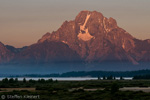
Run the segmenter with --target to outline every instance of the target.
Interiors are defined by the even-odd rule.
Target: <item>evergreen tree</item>
[[[103,80],[106,80],[106,78],[107,77],[103,76]]]
[[[53,82],[53,79],[48,79],[47,82]]]
[[[98,76],[98,80],[101,80],[100,76]]]
[[[15,82],[17,83],[18,82],[18,78],[15,78]]]
[[[45,79],[41,79],[41,83],[45,83]]]
[[[24,78],[23,81],[23,83],[26,83],[26,78]]]
[[[113,79],[116,80],[116,77],[114,75]]]
[[[6,78],[1,81],[4,83],[8,83],[9,79],[8,81],[8,78]]]
[[[111,76],[109,76],[108,75],[107,80],[112,80],[113,78],[112,74]]]
[[[14,79],[12,78],[10,78],[9,81],[9,83],[14,83]]]
[[[121,75],[120,80],[124,80],[122,76]]]

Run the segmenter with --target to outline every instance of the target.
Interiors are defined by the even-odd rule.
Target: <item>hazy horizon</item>
[[[75,0],[22,0],[1,0],[0,3],[0,40],[2,43],[11,45],[16,47],[20,47],[33,44],[34,43],[38,41],[46,32],[50,32],[55,31],[60,27],[62,23],[66,20],[71,21],[69,20],[74,20],[76,16],[80,11],[84,10],[88,10],[93,11],[95,10],[102,13],[105,16],[109,18],[109,17],[113,17],[117,22],[119,27],[120,27],[124,29],[128,32],[135,37],[139,39],[150,39],[150,32],[149,28],[150,24],[149,17],[150,19],[150,13],[148,13],[150,10],[150,1],[146,0],[104,0],[91,0],[93,1],[87,0],[81,0],[83,1]]]

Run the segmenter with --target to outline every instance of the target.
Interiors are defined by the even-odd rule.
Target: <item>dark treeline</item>
[[[9,78],[4,78],[4,80],[3,78],[1,82],[4,83],[17,83],[21,80],[18,80],[18,78],[11,78],[7,79]],[[46,79],[41,79],[35,80],[31,79],[29,80],[28,81],[28,82],[33,83],[37,82],[42,83],[48,83],[46,82],[50,83],[48,82],[54,82],[53,79],[44,80]],[[25,83],[27,82],[26,78],[22,78],[24,79],[20,81],[22,82]],[[57,81],[56,79],[55,83]]]
[[[97,76],[101,77],[106,76],[106,77],[110,76],[119,77],[132,77],[140,75],[146,75],[150,74],[150,70],[139,70],[137,71],[76,71],[68,72],[60,74],[43,74],[45,75],[41,74],[34,74],[18,75],[10,75],[7,77],[99,77]]]
[[[150,74],[146,74],[148,75],[137,75],[132,78],[134,79],[150,79]]]
[[[124,77],[132,77],[138,75],[146,75],[150,73],[150,70],[140,70],[136,71],[86,71],[88,72],[84,71],[82,71],[74,72],[76,71],[64,73],[59,76],[64,77],[83,77],[87,76],[94,77],[100,76],[101,77],[105,76],[108,77],[108,76],[121,77],[121,76]]]

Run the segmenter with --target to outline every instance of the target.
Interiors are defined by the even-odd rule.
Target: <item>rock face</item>
[[[32,45],[27,48],[16,54],[14,61],[29,61],[36,63],[43,62],[45,63],[50,62],[75,61],[96,62],[115,61],[120,62],[129,62],[133,64],[138,64],[141,62],[145,61],[149,62],[150,60],[150,40],[139,40],[130,35],[130,34],[123,29],[118,26],[116,20],[112,18],[108,18],[104,17],[101,13],[94,11],[82,11],[76,16],[75,20],[69,21],[65,21],[62,25],[57,31],[50,33],[46,33],[37,43]],[[2,60],[3,58],[7,59],[6,55],[2,58],[2,55],[1,58]],[[6,50],[4,50],[8,52],[10,51]]]
[[[3,63],[7,63],[8,62],[13,58],[14,54],[6,48],[4,44],[0,42],[0,64]]]
[[[37,63],[35,64],[42,63],[48,63],[65,62],[76,62],[81,61],[80,56],[74,51],[68,47],[69,46],[61,42],[53,41],[45,41],[41,43],[34,44],[30,46],[26,49],[18,54],[17,55],[14,60],[18,62],[19,60],[19,63]]]
[[[150,42],[147,40],[143,41],[136,39],[123,29],[117,26],[117,24],[116,20],[112,18],[108,18],[104,17],[101,13],[94,11],[93,12],[87,11],[81,11],[77,16],[74,21],[65,21],[63,24],[56,32],[50,33],[45,34],[37,43],[41,43],[45,41],[59,41],[64,43],[68,45],[69,47],[77,52],[83,60],[90,62],[94,62],[113,61],[126,61],[131,62],[134,64],[138,64],[138,62],[143,60],[146,61],[150,61],[150,56],[148,56],[150,49]]]
[[[16,48],[12,46],[8,45],[5,45],[6,48],[12,52],[16,54],[23,51],[23,50],[27,48],[27,46],[20,48]]]

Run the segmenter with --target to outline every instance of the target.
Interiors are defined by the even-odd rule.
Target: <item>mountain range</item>
[[[6,63],[37,63],[35,64],[42,63],[48,63],[69,62],[80,62],[89,63],[96,62],[100,63],[105,62],[128,62],[133,64],[136,65],[140,64],[142,62],[150,62],[150,39],[144,40],[137,39],[131,35],[125,30],[119,27],[117,24],[116,20],[110,17],[111,18],[106,18],[102,13],[95,11],[82,11],[76,16],[75,20],[67,21],[65,21],[57,31],[53,31],[52,33],[46,33],[42,38],[38,40],[38,42],[27,47],[28,46],[26,46],[22,48],[16,48],[12,46],[6,45],[0,42],[0,62],[1,64]]]

